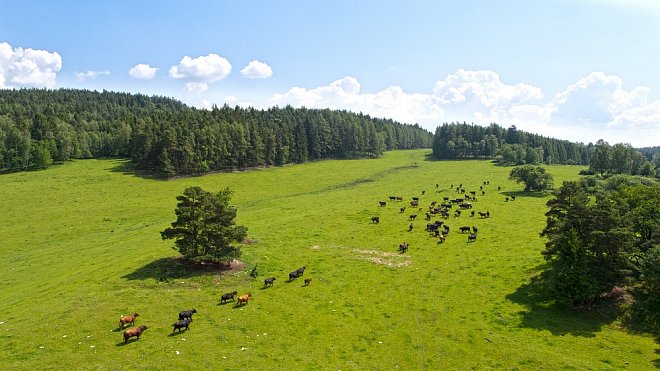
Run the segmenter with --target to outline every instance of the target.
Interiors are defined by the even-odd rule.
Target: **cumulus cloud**
[[[130,76],[136,79],[143,80],[153,79],[157,73],[158,69],[147,64],[138,64],[133,67],[128,72]]]
[[[56,52],[50,52],[43,50],[16,48],[12,48],[10,44],[4,42],[0,44],[0,88],[29,87],[55,87],[57,74],[62,69],[62,57]]]
[[[267,64],[257,60],[253,60],[246,66],[241,70],[241,75],[247,78],[254,79],[263,79],[271,77],[273,72],[271,67]]]
[[[99,76],[106,76],[111,74],[108,70],[104,70],[102,71],[95,71],[77,72],[73,73],[76,77],[76,81],[81,82],[88,80],[96,79]]]
[[[297,107],[343,109],[358,112],[363,112],[378,117],[386,117],[405,122],[417,122],[423,120],[442,117],[443,113],[442,109],[435,104],[429,95],[421,94],[413,94],[405,93],[399,86],[393,86],[375,94],[369,93],[360,93],[361,85],[355,77],[347,76],[328,85],[308,90],[300,87],[295,87],[282,94],[275,94],[268,102],[268,106],[278,106],[290,105]]]
[[[187,92],[193,94],[200,94],[208,90],[208,84],[200,82],[189,82],[185,84],[184,90]]]
[[[173,78],[186,80],[191,82],[210,83],[223,79],[230,73],[232,67],[228,60],[214,53],[205,56],[201,56],[196,58],[192,58],[188,56],[184,56],[178,65],[172,66],[169,71],[169,76]]]
[[[294,87],[284,93],[274,94],[268,102],[268,106],[281,106],[289,104],[295,107],[343,109],[366,113],[376,117],[386,117],[407,123],[417,123],[434,132],[436,126],[444,122],[463,121],[486,125],[492,122],[505,126],[514,125],[521,129],[539,134],[577,141],[594,142],[603,136],[611,142],[627,142],[639,146],[660,145],[660,101],[649,102],[650,88],[640,86],[628,91],[623,89],[621,77],[595,72],[547,99],[540,88],[523,83],[509,84],[502,82],[498,74],[492,71],[467,71],[461,69],[436,82],[431,93],[408,93],[398,86],[391,86],[376,93],[362,93],[360,84],[356,78],[348,76],[326,85],[308,89],[300,87]]]

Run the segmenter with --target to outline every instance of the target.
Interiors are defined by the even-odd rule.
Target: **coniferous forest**
[[[213,108],[209,110],[193,108],[171,98],[105,91],[101,92],[71,89],[50,90],[36,89],[0,90],[0,171],[13,171],[46,168],[55,163],[73,159],[113,157],[130,158],[136,169],[164,177],[273,165],[279,165],[331,158],[378,157],[384,150],[427,148],[431,146],[432,134],[418,126],[338,110],[283,107],[264,110],[226,106]]]

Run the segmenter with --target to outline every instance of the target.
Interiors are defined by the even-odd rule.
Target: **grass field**
[[[652,369],[660,367],[660,348],[651,336],[624,331],[606,313],[580,314],[541,303],[525,284],[540,269],[546,195],[519,193],[522,187],[507,180],[509,169],[483,161],[426,161],[428,150],[387,152],[381,159],[332,161],[162,181],[138,177],[127,171],[125,160],[79,160],[43,171],[1,175],[0,262],[0,362],[4,369],[294,369],[604,369]],[[188,269],[179,265],[172,243],[162,241],[159,233],[174,220],[175,197],[191,185],[213,192],[228,186],[235,191],[233,202],[238,207],[238,222],[247,226],[251,244],[242,246],[245,269],[221,272]],[[452,229],[445,243],[440,245],[424,231],[423,211],[408,232],[411,196],[420,196],[420,207],[456,193],[449,186],[461,183],[468,190],[478,190],[483,181],[489,181],[473,210],[491,212],[491,219],[469,218],[469,212],[447,221]],[[120,314],[140,313],[136,324],[150,326],[139,340],[125,344],[117,324]],[[180,309],[197,309],[189,331],[172,335],[172,326]],[[218,305],[221,293],[235,291],[254,294],[246,306]],[[549,166],[556,183],[577,177],[579,167]],[[304,288],[302,278],[287,283],[288,273],[305,264],[312,284]],[[478,240],[471,244],[457,229],[463,225],[479,227]],[[274,286],[263,290],[263,278],[277,276]],[[397,253],[398,245],[405,240],[411,247],[406,254]],[[403,195],[404,202],[389,202],[388,195]],[[517,194],[516,202],[504,202],[505,194]],[[248,274],[256,264],[259,275],[255,280]],[[380,216],[380,224],[371,224],[371,216]],[[387,201],[387,207],[378,207],[378,201]]]

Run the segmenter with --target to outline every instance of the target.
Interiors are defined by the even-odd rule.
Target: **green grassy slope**
[[[332,161],[163,181],[141,178],[124,171],[125,162],[116,160],[76,161],[44,171],[0,175],[2,199],[0,281],[0,361],[12,369],[226,368],[275,369],[290,367],[301,369],[442,369],[446,368],[577,369],[653,369],[658,363],[658,347],[651,337],[624,332],[604,314],[585,315],[543,306],[523,287],[542,264],[543,241],[538,234],[544,225],[547,196],[518,194],[515,202],[504,202],[505,195],[523,189],[506,179],[511,168],[497,167],[483,161],[425,161],[428,150],[388,152],[382,159]],[[175,197],[186,187],[196,185],[213,192],[227,186],[233,189],[239,223],[248,226],[252,244],[243,246],[245,269],[219,273],[181,268],[172,258],[178,254],[158,234],[174,220]],[[467,190],[476,190],[487,179],[486,196],[479,196],[474,211],[491,211],[491,219],[469,218],[469,212],[447,221],[453,230],[441,246],[423,230],[426,222],[421,211],[412,231],[408,232],[411,196],[420,196],[422,206],[446,196],[457,197],[448,186],[462,183]],[[119,315],[140,312],[136,325],[150,326],[140,340],[124,345],[118,326]],[[188,332],[170,335],[179,311],[193,307],[198,311]],[[221,293],[235,291],[254,294],[246,306],[218,305]],[[550,166],[556,182],[577,178],[578,167]],[[288,272],[305,265],[313,283],[305,288],[301,279],[287,283]],[[457,229],[464,225],[479,227],[478,241],[471,243]],[[398,244],[405,241],[411,245],[407,254],[397,254]],[[263,290],[263,278],[277,276],[274,286]],[[388,195],[404,195],[404,202],[389,202]],[[256,264],[260,275],[254,280],[248,273]],[[381,224],[371,224],[371,216],[380,216]],[[378,207],[378,201],[387,201],[387,207]],[[401,206],[409,206],[403,214],[398,213]]]

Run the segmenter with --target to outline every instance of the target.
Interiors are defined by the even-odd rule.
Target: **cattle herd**
[[[179,312],[177,321],[172,325],[173,329],[173,333],[179,332],[180,334],[184,329],[188,332],[190,324],[193,320],[192,315],[197,312],[196,308]],[[224,305],[230,300],[236,302],[236,306],[241,306],[247,304],[253,293],[238,296],[238,291],[232,291],[221,295],[219,304]],[[140,336],[148,327],[145,324],[137,327],[131,327],[125,330],[123,335],[124,343],[127,344],[130,338],[135,337],[139,340]],[[119,325],[120,330],[124,329],[127,325],[133,326],[139,314],[134,312],[132,315],[124,316],[120,316]],[[288,274],[290,282],[303,275],[306,267],[304,266]],[[273,285],[276,277],[264,278],[264,289]],[[304,286],[309,286],[312,280],[311,278],[304,279]]]
[[[478,215],[479,219],[491,218],[491,211],[474,211],[474,206],[478,201],[477,195],[486,196],[486,188],[490,185],[490,181],[485,181],[479,187],[479,191],[473,190],[467,192],[462,183],[457,186],[451,185],[449,190],[460,196],[453,196],[443,195],[441,199],[429,201],[427,207],[422,206],[422,196],[426,195],[425,191],[421,190],[421,196],[412,196],[407,206],[399,206],[399,214],[405,214],[407,209],[407,231],[412,232],[415,228],[415,221],[423,215],[427,222],[424,231],[436,239],[438,244],[445,242],[450,231],[450,227],[447,223],[452,216],[456,221],[465,220],[465,213],[469,212],[469,218],[474,218]],[[457,228],[461,234],[467,234],[467,243],[476,242],[478,229],[475,225],[463,225]],[[399,245],[398,252],[403,253],[408,252],[409,244],[404,242]],[[389,195],[389,201],[402,202],[405,197],[396,195]],[[382,215],[371,216],[371,222],[378,225],[381,221]],[[387,201],[378,200],[379,208],[387,207]],[[516,196],[506,196],[505,202],[514,201]],[[436,194],[441,193],[440,184],[435,184]]]
[[[423,215],[427,222],[424,232],[437,239],[438,244],[444,243],[451,230],[447,222],[450,218],[452,207],[457,206],[453,213],[453,219],[457,220],[468,218],[462,215],[462,211],[470,210],[469,218],[474,218],[476,214],[481,219],[490,218],[491,214],[488,210],[475,212],[472,205],[477,202],[476,191],[466,192],[462,183],[457,186],[451,185],[450,189],[459,194],[459,197],[442,196],[442,201],[434,200],[429,202],[427,208],[420,206],[421,196],[412,196],[409,205],[399,207],[399,215],[403,214],[408,210],[406,221],[408,225],[407,232],[412,232],[415,226],[415,222],[419,215]],[[178,320],[172,325],[174,334],[178,329],[180,334],[183,330],[188,331],[191,323],[193,314],[198,312],[195,309],[181,311],[178,316]],[[219,305],[226,305],[229,301],[236,302],[236,306],[241,306],[247,304],[251,297],[251,293],[239,295],[237,291],[221,294]],[[136,327],[131,327],[125,330],[123,335],[124,343],[128,343],[129,339],[133,337],[139,339],[141,335],[148,327],[144,325]],[[467,243],[476,242],[478,229],[475,225],[464,225],[457,228],[461,234],[468,234]],[[124,329],[126,325],[134,326],[138,313],[126,316],[121,316],[119,322],[120,329]],[[304,275],[306,266],[303,266],[288,274],[288,283]],[[273,286],[276,277],[264,278],[264,289]],[[406,253],[409,248],[409,243],[401,242],[398,249],[399,253]],[[389,196],[389,200],[396,203],[403,202],[403,196]],[[489,185],[490,181],[484,181],[480,188],[480,193],[483,197],[487,192],[483,189]],[[371,216],[371,223],[378,225],[381,221],[381,216]],[[378,201],[379,208],[387,208],[387,201]],[[310,286],[312,279],[307,277],[304,281],[304,286]],[[514,201],[516,196],[507,196],[504,202]],[[439,184],[435,184],[436,193],[440,193]],[[426,192],[422,190],[420,195],[425,196]],[[498,185],[498,190],[502,189]]]

